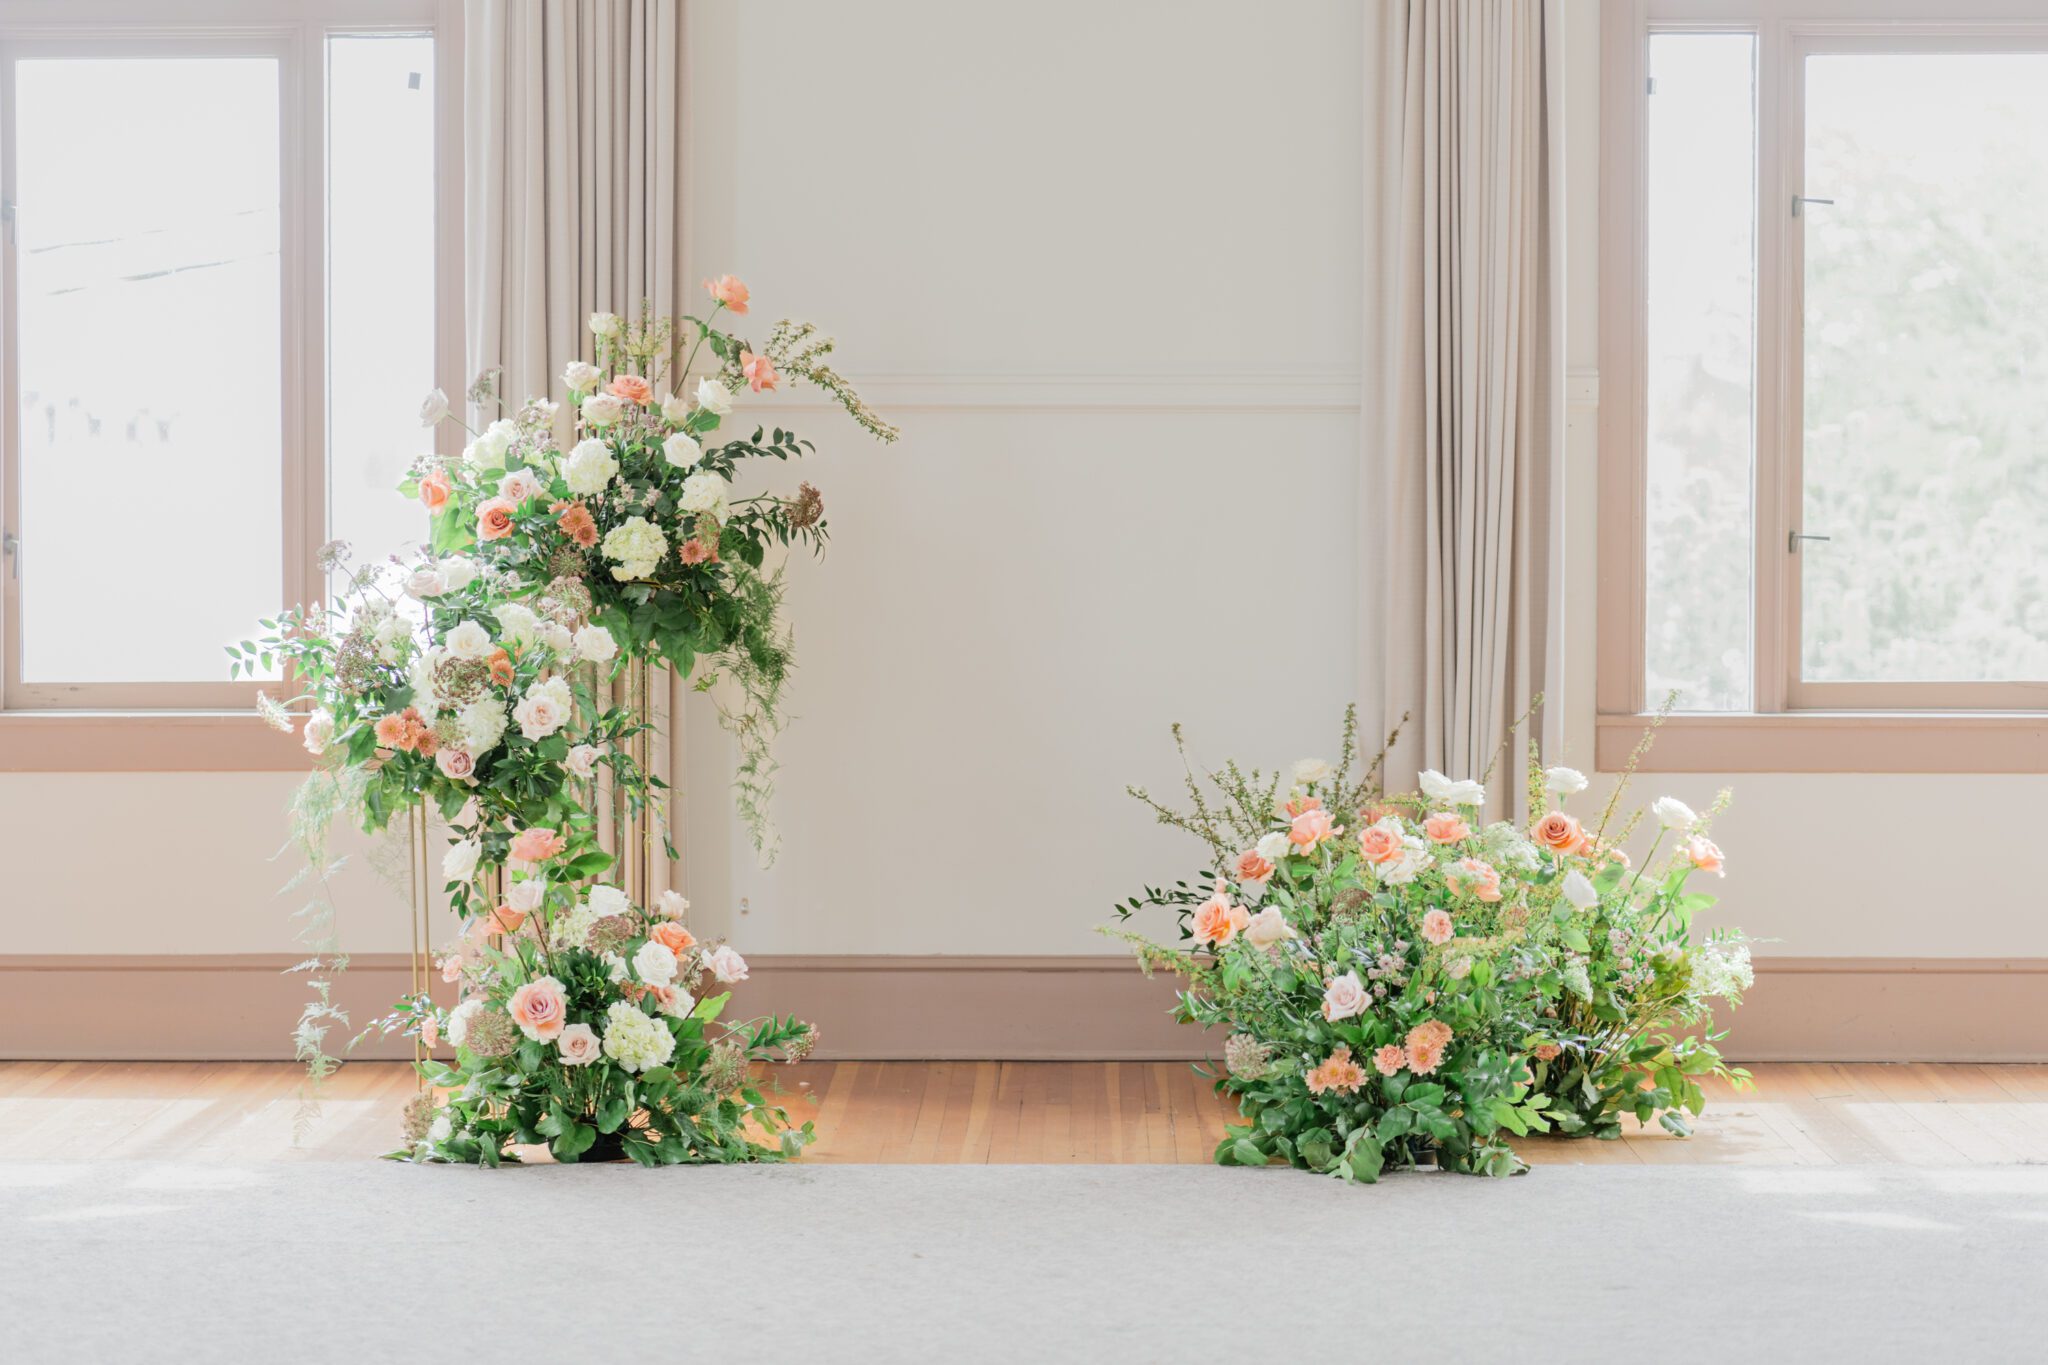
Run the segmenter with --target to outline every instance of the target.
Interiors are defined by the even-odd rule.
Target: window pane
[[[1654,91],[1648,99],[1647,427],[1645,509],[1646,593],[1646,694],[1653,706],[1676,688],[1678,709],[1692,711],[1747,710],[1752,695],[1752,503],[1755,298],[1755,37],[1747,34],[1659,34],[1649,42]]]
[[[1808,59],[1805,194],[1836,201],[1807,207],[1805,222],[1803,531],[1832,538],[1801,547],[1803,676],[1812,681],[1999,681],[2048,679],[2048,385],[2048,83],[2048,55],[1855,55]]]
[[[340,35],[328,39],[328,364],[329,534],[350,541],[358,563],[383,558],[427,535],[424,511],[394,491],[404,469],[432,440],[418,423],[418,400],[435,386],[433,38],[429,35]]]
[[[26,682],[225,681],[224,645],[282,606],[279,94],[274,59],[25,59],[16,65],[16,110],[22,676]]]

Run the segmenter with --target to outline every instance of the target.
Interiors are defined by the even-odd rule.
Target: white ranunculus
[[[445,573],[437,565],[423,564],[409,574],[404,585],[404,590],[408,595],[420,600],[438,596],[449,590]]]
[[[545,899],[547,883],[543,877],[531,876],[513,883],[505,890],[506,903],[510,908],[529,914],[539,909]]]
[[[490,655],[493,645],[490,635],[481,624],[474,621],[464,621],[452,628],[444,639],[447,652],[455,657],[465,659],[484,659]]]
[[[480,857],[481,847],[477,839],[466,839],[450,846],[444,854],[442,862],[442,869],[445,880],[453,882],[468,881],[474,873]]]
[[[1485,801],[1485,789],[1480,783],[1468,779],[1455,781],[1434,770],[1423,770],[1419,779],[1422,791],[1434,802],[1454,806],[1478,806]]]
[[[431,428],[446,418],[450,411],[450,400],[443,390],[436,388],[423,400],[420,409],[421,426]]]
[[[704,956],[704,966],[719,982],[729,984],[746,980],[749,974],[747,964],[741,955],[729,945],[721,945]]]
[[[674,1052],[674,1037],[666,1025],[645,1014],[636,1006],[625,1001],[615,1001],[608,1007],[603,1038],[603,1052],[629,1073],[641,1072],[666,1063]]]
[[[1686,804],[1674,797],[1665,796],[1652,803],[1651,811],[1655,818],[1666,828],[1680,830],[1689,829],[1698,819],[1696,813]]]
[[[593,312],[590,316],[588,326],[593,335],[607,338],[617,336],[622,328],[622,322],[618,314],[607,312]]]
[[[702,448],[696,440],[685,432],[676,432],[667,437],[663,444],[664,456],[670,464],[679,468],[689,468],[698,463],[702,455]]]
[[[485,696],[468,703],[457,712],[457,720],[464,741],[462,746],[478,759],[496,747],[502,740],[507,724],[507,716],[502,702],[493,696]]]
[[[1584,774],[1573,768],[1559,766],[1546,769],[1543,776],[1546,789],[1561,797],[1566,797],[1584,791],[1589,783]]]
[[[593,388],[601,377],[601,371],[594,365],[578,360],[567,363],[562,379],[571,394],[580,394]]]
[[[718,474],[707,471],[686,477],[678,499],[678,505],[683,511],[695,514],[708,513],[722,523],[729,513],[726,480]]]
[[[440,561],[438,568],[446,584],[446,590],[451,592],[460,591],[477,578],[478,567],[475,561],[467,556],[452,555]]]
[[[607,628],[597,624],[587,624],[575,632],[573,643],[576,657],[587,662],[600,664],[610,661],[617,653],[616,642]]]
[[[668,548],[667,539],[659,529],[642,517],[633,516],[607,534],[601,545],[603,556],[614,562],[613,577],[621,581],[646,578],[653,573]]]
[[[580,779],[588,779],[593,775],[596,762],[601,753],[597,747],[587,744],[582,744],[571,747],[563,764],[571,774]]]
[[[671,424],[680,426],[687,421],[690,410],[689,402],[681,394],[667,394],[661,399],[659,407],[662,418]]]
[[[1295,763],[1292,770],[1293,780],[1296,785],[1307,786],[1318,785],[1326,782],[1335,774],[1332,765],[1323,760],[1310,758],[1299,760]]]
[[[586,903],[594,914],[600,917],[627,914],[631,908],[630,901],[621,889],[605,885],[598,885],[590,888],[586,895]]]
[[[663,986],[670,984],[674,979],[678,965],[674,952],[659,942],[649,941],[637,950],[632,960],[632,965],[638,978],[649,985]]]
[[[724,416],[731,411],[733,396],[731,391],[714,379],[706,378],[700,382],[695,398],[699,406],[715,415]]]
[[[522,646],[533,642],[539,619],[530,608],[518,603],[505,603],[496,608],[494,614],[500,625],[503,639]]]
[[[303,728],[303,743],[306,750],[316,756],[324,752],[334,733],[335,723],[333,715],[325,709],[318,709],[308,716]]]
[[[624,415],[624,405],[621,399],[609,394],[600,393],[589,396],[582,401],[580,409],[583,420],[593,426],[607,426],[617,422]]]
[[[1275,864],[1288,852],[1289,842],[1286,832],[1275,831],[1263,836],[1255,846],[1255,850],[1260,857]]]
[[[573,493],[586,496],[601,492],[609,483],[618,470],[618,462],[605,442],[593,438],[581,441],[572,449],[561,468],[562,476]]]
[[[573,648],[573,638],[568,628],[555,621],[550,620],[539,623],[536,632],[536,640],[543,646],[558,656],[567,656]]]
[[[1589,879],[1576,869],[1568,871],[1562,883],[1561,891],[1565,900],[1575,907],[1582,910],[1590,909],[1598,903],[1598,892]]]

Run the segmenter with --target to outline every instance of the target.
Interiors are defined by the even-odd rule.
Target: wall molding
[[[1179,1060],[1215,1051],[1222,1041],[1172,1022],[1173,980],[1145,976],[1123,955],[1056,956],[786,955],[753,955],[753,978],[735,989],[734,1009],[747,1014],[794,1013],[821,1023],[820,1057],[875,1059]],[[1740,1061],[2048,1062],[2048,959],[1771,957],[1757,959],[1757,981],[1723,1049]],[[0,956],[0,1060],[285,1060],[291,1056],[290,1030],[309,992],[304,976],[282,974],[288,955]],[[404,954],[364,954],[336,982],[335,997],[358,1030],[410,987]],[[410,1057],[403,1040],[372,1040],[350,1054],[338,1051],[352,1029],[336,1027],[329,1051],[361,1058]]]
[[[1362,403],[1363,382],[1357,373],[1167,374],[1098,373],[1034,374],[1004,373],[974,374],[876,372],[850,378],[856,389],[881,412],[925,409],[1026,410],[1120,409],[1138,411],[1358,411]],[[828,396],[808,387],[794,386],[787,393],[745,395],[734,416],[743,421],[748,411],[831,408],[838,405]]]

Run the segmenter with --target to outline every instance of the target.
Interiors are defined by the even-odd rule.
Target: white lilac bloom
[[[449,1013],[444,1032],[446,1038],[453,1046],[460,1047],[465,1044],[471,1019],[483,1010],[486,1002],[482,996],[472,996],[457,1004]]]
[[[1652,803],[1651,812],[1665,828],[1682,830],[1689,828],[1697,822],[1698,816],[1689,806],[1674,797],[1665,796]]]
[[[1453,780],[1434,770],[1424,770],[1419,777],[1421,789],[1433,802],[1451,806],[1478,806],[1485,801],[1485,789],[1480,783],[1470,780]]]
[[[1546,769],[1543,774],[1545,788],[1560,797],[1567,797],[1584,791],[1589,784],[1584,774],[1570,767],[1558,766]]]
[[[586,496],[601,492],[619,470],[618,462],[605,442],[593,438],[581,441],[572,449],[561,468],[561,473],[571,492]]]
[[[731,391],[714,379],[706,378],[700,382],[696,395],[696,401],[701,408],[718,416],[724,416],[731,411],[733,396]]]
[[[493,465],[500,464],[519,433],[517,424],[507,419],[499,419],[492,422],[477,440],[476,444]]]

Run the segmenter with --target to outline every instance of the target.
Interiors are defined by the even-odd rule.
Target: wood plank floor
[[[857,1163],[1205,1163],[1226,1119],[1221,1102],[1186,1065],[1175,1063],[813,1062],[776,1070],[795,1112],[815,1117],[821,1136],[807,1160]],[[1948,1166],[2048,1161],[2048,1065],[1772,1064],[1757,1066],[1755,1088],[1739,1093],[1716,1086],[1695,1138],[1683,1140],[1634,1127],[1618,1142],[1531,1140],[1518,1145],[1536,1163],[1750,1163],[1780,1165],[1870,1164]],[[353,1160],[374,1156],[394,1144],[400,1106],[414,1087],[409,1069],[392,1063],[353,1063],[328,1082],[320,1116],[294,1146],[299,1071],[282,1063],[168,1063],[0,1062],[0,1162],[165,1159],[206,1161]]]

